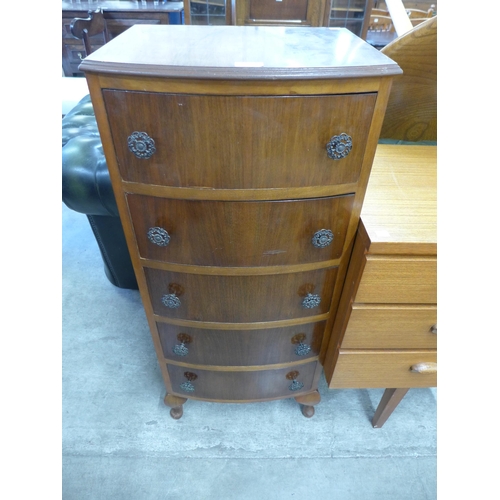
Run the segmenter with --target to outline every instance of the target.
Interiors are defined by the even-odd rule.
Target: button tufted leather
[[[91,102],[90,96],[86,96],[62,119],[62,194],[64,203],[71,209],[84,214],[114,216],[118,217],[118,211],[110,180],[109,173]]]
[[[100,137],[95,118],[90,96],[86,96],[62,119],[62,199],[68,208],[86,215],[93,231],[103,259],[106,276],[116,287],[134,289],[138,288],[120,220]]]

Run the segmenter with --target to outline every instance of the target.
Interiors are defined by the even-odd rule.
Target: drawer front
[[[154,312],[165,317],[211,322],[257,322],[281,320],[312,316],[328,312],[332,296],[337,271],[337,267],[299,273],[250,276],[223,276],[180,273],[144,268]]]
[[[120,171],[124,180],[150,184],[185,187],[238,188],[270,188],[333,185],[357,182],[360,171],[376,98],[376,94],[357,94],[336,96],[266,97],[184,95],[104,90],[103,94],[107,110]],[[347,156],[336,160],[328,158],[326,147],[331,138],[345,133],[352,138],[352,148]],[[149,137],[135,138],[133,132],[144,132]]]
[[[371,307],[354,304],[342,343],[342,347],[346,349],[418,349],[437,349],[437,311],[435,306],[406,307],[400,306]]]
[[[349,351],[341,349],[329,388],[401,388],[424,387],[437,387],[437,373],[414,373],[409,369],[415,365],[422,363],[437,363],[437,353],[424,351],[408,351],[404,352],[392,351],[387,352],[379,351]]]
[[[229,366],[245,366],[275,364],[292,362],[319,356],[325,326],[326,322],[320,322],[290,327],[269,329],[249,330],[219,330],[187,328],[165,323],[157,323],[164,356],[167,359],[198,365]]]
[[[366,264],[356,296],[355,301],[359,303],[378,303],[435,304],[437,300],[437,265],[436,258],[431,257],[411,258],[376,258],[368,256]]]
[[[353,195],[311,200],[255,202],[238,202],[178,200],[128,194],[127,199],[141,256],[150,259],[174,263],[211,266],[257,266],[280,265],[324,261],[341,257],[354,198]]]
[[[178,394],[197,398],[221,401],[246,401],[287,397],[294,397],[299,394],[313,390],[314,376],[317,366],[317,361],[274,370],[236,371],[224,371],[202,370],[195,368],[189,368],[167,364],[173,391]]]

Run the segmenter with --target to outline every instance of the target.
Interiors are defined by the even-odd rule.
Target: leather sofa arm
[[[63,118],[62,179],[62,192],[63,202],[72,210],[89,215],[118,216],[118,211],[101,142],[96,123],[90,97],[86,96]]]

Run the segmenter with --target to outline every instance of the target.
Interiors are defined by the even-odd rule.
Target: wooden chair
[[[435,5],[431,5],[427,11],[418,9],[406,9],[406,12],[411,22],[414,27],[430,18],[434,17],[436,14],[436,9]]]
[[[437,16],[425,21],[387,45],[380,51],[399,64],[404,73],[394,78],[380,138],[414,142],[421,141],[437,141]]]
[[[91,37],[102,33],[104,38],[104,43],[107,43],[110,39],[109,33],[102,9],[100,8],[93,11],[89,11],[89,18],[76,18],[71,22],[70,29],[72,35],[79,39],[83,40],[85,55],[88,56],[92,51],[90,36]],[[101,43],[98,45],[102,45],[102,41]]]

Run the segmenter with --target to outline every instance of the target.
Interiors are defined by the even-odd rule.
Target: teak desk
[[[325,372],[330,388],[387,388],[372,421],[374,427],[381,427],[410,387],[433,387],[437,385],[437,285],[436,168],[437,146],[378,145],[348,271],[324,364]]]

